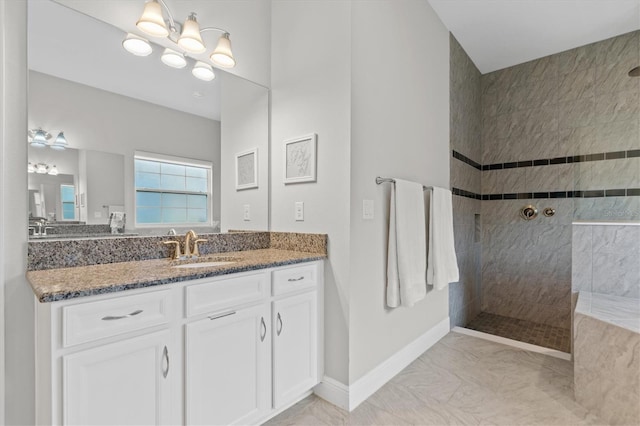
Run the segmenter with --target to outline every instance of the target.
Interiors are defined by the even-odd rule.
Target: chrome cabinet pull
[[[119,316],[106,316],[102,318],[102,320],[109,321],[114,320],[118,320],[135,316],[140,314],[144,311],[142,310],[137,310],[135,311],[125,315]]]
[[[279,323],[279,327],[277,327],[277,335],[279,336],[281,333],[283,329],[283,322],[280,313],[278,313],[277,316],[277,322]]]
[[[211,320],[215,320],[221,318],[233,315],[237,312],[233,311],[231,312],[229,312],[213,316],[211,316],[207,317]]]
[[[302,276],[298,278],[289,278],[288,281],[290,282],[294,282],[304,280],[304,276]]]
[[[261,335],[260,340],[261,338],[261,342],[263,342],[266,336],[267,332],[266,324],[264,320],[264,317],[261,317],[261,329],[262,327]]]
[[[163,357],[166,362],[166,370],[165,368],[162,372],[163,376],[166,380],[169,370],[169,358],[168,349],[166,345],[164,347],[163,353]]]

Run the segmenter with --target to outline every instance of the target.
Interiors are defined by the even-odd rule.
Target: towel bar
[[[377,176],[375,180],[378,185],[382,184],[383,183],[395,183],[395,179],[393,178],[386,178]],[[424,186],[423,184],[423,190],[431,190],[434,188],[431,186]]]

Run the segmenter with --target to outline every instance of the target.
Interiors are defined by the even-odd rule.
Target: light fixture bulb
[[[55,150],[63,150],[68,147],[68,143],[62,131],[61,131],[56,138],[54,142],[50,147]]]
[[[38,163],[35,167],[35,172],[39,174],[46,174],[48,171],[48,166],[44,163]]]
[[[43,130],[39,129],[35,133],[30,144],[31,144],[32,147],[45,147],[47,144],[47,139],[46,134]]]
[[[200,53],[205,52],[206,48],[201,37],[199,25],[196,19],[195,13],[191,13],[185,22],[180,36],[177,41],[178,45],[186,51],[192,53]]]
[[[59,172],[56,166],[57,165],[52,165],[54,166],[50,168],[48,172],[49,175],[56,176],[60,173]]]
[[[215,74],[212,67],[210,65],[200,61],[198,61],[195,65],[192,70],[192,74],[197,78],[204,81],[210,81],[215,78]]]
[[[152,48],[150,43],[145,39],[134,34],[128,33],[126,37],[122,42],[123,48],[133,55],[142,57],[150,55],[152,52]]]
[[[154,37],[166,37],[169,33],[162,14],[162,6],[155,0],[153,0],[146,3],[144,9],[143,13],[137,22],[136,25],[140,30]]]
[[[185,67],[188,64],[183,54],[175,51],[169,48],[166,48],[163,53],[161,57],[161,61],[167,66],[180,69]]]
[[[34,165],[30,162],[28,162],[28,173],[35,173],[35,169]]]
[[[232,68],[237,64],[233,56],[231,48],[231,43],[229,38],[230,34],[229,33],[225,33],[220,36],[217,46],[210,57],[211,60],[214,64],[224,68]]]

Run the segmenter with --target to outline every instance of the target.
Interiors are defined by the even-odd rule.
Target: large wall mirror
[[[192,228],[200,232],[224,232],[228,230],[268,230],[268,95],[265,87],[215,68],[215,79],[207,82],[193,77],[191,70],[195,60],[187,56],[188,66],[181,69],[170,68],[160,61],[164,46],[153,45],[153,54],[143,57],[134,56],[123,49],[122,42],[127,34],[124,29],[69,6],[86,7],[92,3],[112,16],[119,6],[142,10],[144,2],[69,1],[29,0],[29,95],[28,122],[30,133],[28,156],[30,234],[32,238],[58,237],[68,234],[92,233],[165,234],[171,227],[179,231]],[[255,162],[237,171],[237,155],[255,151]],[[238,173],[255,178],[256,184],[237,187]],[[108,226],[122,215],[126,218],[123,229],[110,230]],[[56,149],[56,139],[61,132],[68,144],[64,150]],[[31,143],[34,137],[41,139],[44,133],[44,144]]]

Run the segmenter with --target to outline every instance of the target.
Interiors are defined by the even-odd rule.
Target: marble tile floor
[[[464,327],[466,328],[511,339],[569,353],[571,346],[571,330],[533,322],[484,312],[483,311]]]
[[[353,411],[349,413],[315,396],[310,396],[269,421],[267,425],[515,425],[574,425],[605,424],[576,403],[573,394],[573,366],[571,362],[456,333],[452,331]]]

